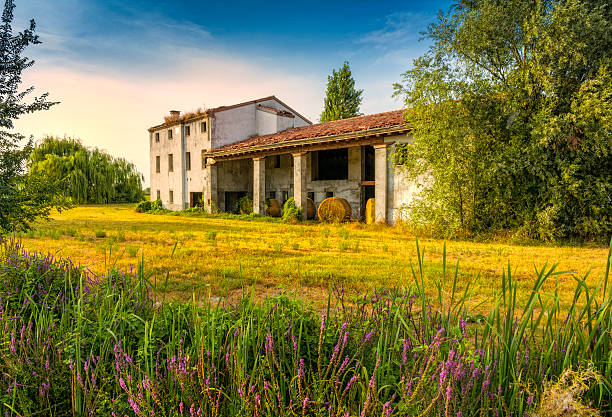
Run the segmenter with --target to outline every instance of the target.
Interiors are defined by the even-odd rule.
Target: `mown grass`
[[[359,224],[331,225],[314,223],[291,224],[245,216],[238,218],[229,216],[211,217],[136,214],[133,204],[108,206],[83,206],[52,216],[52,221],[39,223],[35,230],[20,237],[28,249],[71,258],[76,263],[86,265],[95,273],[102,274],[112,265],[126,269],[144,259],[149,280],[159,282],[161,288],[175,297],[187,299],[194,290],[215,295],[240,293],[242,286],[255,284],[257,291],[265,295],[273,293],[279,288],[289,288],[323,305],[331,282],[353,294],[384,288],[411,284],[412,269],[417,261],[415,238],[402,227],[370,226]],[[558,286],[562,307],[569,307],[577,276],[587,276],[587,284],[592,286],[604,272],[607,247],[549,246],[521,246],[504,243],[482,243],[450,240],[446,244],[447,261],[453,264],[459,261],[461,266],[457,281],[458,290],[462,290],[469,284],[472,290],[472,305],[483,302],[488,306],[501,285],[501,275],[509,263],[518,289],[517,301],[520,306],[527,302],[533,283],[534,270],[557,262],[557,270],[570,271],[545,284],[543,291],[552,291],[554,285]],[[444,241],[432,239],[420,239],[427,265],[424,279],[426,291],[433,293],[435,280],[441,278]]]

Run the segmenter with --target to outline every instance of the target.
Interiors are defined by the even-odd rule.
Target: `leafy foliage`
[[[349,64],[346,60],[339,70],[333,70],[332,75],[328,76],[328,81],[326,95],[324,102],[324,108],[320,121],[324,122],[354,117],[360,115],[359,108],[361,104],[363,90],[359,90],[355,89],[355,82],[350,69]]]
[[[54,206],[60,209],[68,207],[67,203],[58,196],[59,184],[43,176],[28,176],[25,171],[25,164],[32,149],[32,137],[21,149],[19,145],[24,139],[23,135],[11,131],[14,127],[14,120],[25,114],[48,109],[56,103],[47,101],[47,94],[36,97],[30,102],[24,101],[34,88],[30,87],[20,91],[21,78],[22,72],[33,65],[34,61],[22,56],[27,46],[41,43],[35,33],[35,22],[31,21],[28,29],[14,35],[12,28],[13,13],[15,6],[12,0],[7,0],[4,7],[0,29],[0,195],[0,233],[29,228],[32,221],[39,217],[46,217]]]
[[[58,138],[47,137],[35,147],[31,154],[30,161],[31,165],[30,174],[34,176],[43,175],[52,179],[65,181],[65,194],[71,197],[76,203],[94,203],[99,204],[106,203],[139,202],[143,197],[142,183],[143,178],[134,165],[122,158],[115,158],[97,149],[90,150],[84,147],[79,141],[67,138],[62,139]]]
[[[302,209],[297,206],[293,197],[289,197],[283,206],[282,220],[285,222],[294,222],[301,221],[303,218],[302,213]]]
[[[595,1],[562,0],[538,1],[461,0],[448,14],[441,14],[437,22],[428,27],[426,36],[434,42],[428,52],[414,61],[414,67],[403,75],[403,83],[395,85],[396,93],[404,97],[407,107],[406,117],[414,127],[412,145],[399,146],[395,156],[400,168],[412,176],[428,176],[418,199],[408,209],[411,222],[436,234],[465,235],[513,230],[520,235],[543,240],[572,237],[593,238],[609,235],[612,230],[612,69],[612,22],[609,9]]]

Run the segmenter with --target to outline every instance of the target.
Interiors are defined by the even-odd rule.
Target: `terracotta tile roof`
[[[209,153],[223,152],[243,149],[253,147],[278,144],[303,139],[314,139],[376,129],[407,126],[403,116],[404,110],[393,111],[350,118],[289,129],[281,132],[251,138],[218,148],[212,149]]]

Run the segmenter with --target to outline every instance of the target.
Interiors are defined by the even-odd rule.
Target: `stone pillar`
[[[297,207],[301,208],[303,216],[306,217],[307,207],[307,193],[306,184],[308,171],[307,166],[307,156],[306,152],[293,154],[294,162],[294,199]]]
[[[388,144],[380,144],[374,145],[375,151],[375,209],[376,221],[380,223],[387,223],[387,185],[388,179],[387,175],[388,167]]]
[[[263,158],[253,158],[253,168],[254,166],[253,175],[253,213],[261,215],[265,215],[265,157]]]
[[[203,197],[207,211],[211,213],[218,210],[218,200],[217,177],[217,165],[214,163],[208,163],[205,168],[204,184]]]

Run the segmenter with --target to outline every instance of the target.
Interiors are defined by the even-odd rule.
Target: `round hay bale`
[[[366,219],[366,224],[371,224],[375,223],[376,219],[375,208],[375,198],[371,198],[367,200],[366,205],[365,215]]]
[[[313,200],[309,198],[307,198],[307,209],[306,218],[307,220],[314,219],[316,216],[316,208],[315,204]]]
[[[350,219],[352,212],[350,205],[344,198],[331,197],[326,199],[319,205],[318,214],[320,220],[326,222],[343,222]]]
[[[281,215],[281,209],[280,204],[278,200],[271,198],[273,199],[269,199],[268,207],[266,213],[268,216],[273,217],[280,217]]]

